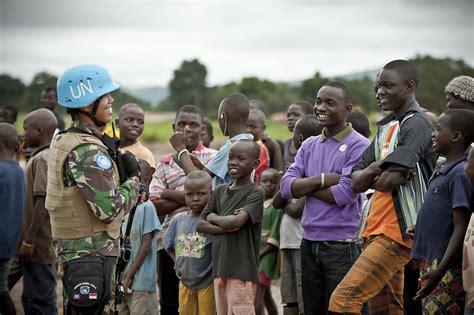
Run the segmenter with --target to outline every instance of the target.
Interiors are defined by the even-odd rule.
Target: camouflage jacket
[[[78,186],[95,216],[104,223],[107,223],[114,219],[120,211],[128,212],[136,203],[138,199],[139,187],[138,181],[129,179],[118,187],[114,178],[119,175],[114,173],[113,168],[108,168],[107,172],[109,176],[104,176],[104,169],[100,172],[96,171],[104,161],[104,157],[111,159],[108,152],[94,144],[85,144],[77,147],[69,154],[67,159],[64,164],[64,183],[65,187]],[[55,240],[57,252],[61,264],[84,255],[91,255],[118,256],[119,252],[119,239],[112,239],[106,232],[102,232],[94,236],[68,240]],[[102,135],[81,121],[74,121],[72,126],[93,134],[100,138]],[[91,174],[86,177],[85,174]]]

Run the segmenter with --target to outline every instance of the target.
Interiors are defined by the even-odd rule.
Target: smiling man
[[[301,246],[302,278],[302,288],[305,314],[327,314],[329,296],[348,271],[359,254],[359,251],[355,243],[359,224],[362,195],[351,191],[351,169],[359,160],[370,143],[367,139],[352,129],[351,125],[346,122],[347,115],[352,111],[351,90],[344,82],[333,81],[326,84],[318,92],[314,109],[320,125],[324,128],[321,135],[311,137],[305,140],[298,151],[294,162],[286,172],[281,181],[281,194],[286,199],[307,197],[301,223],[304,231]]]
[[[329,309],[334,312],[346,314],[359,314],[363,303],[368,301],[370,314],[404,314],[403,294],[404,276],[404,267],[409,261],[412,242],[406,228],[414,226],[418,211],[421,206],[428,179],[431,175],[436,159],[431,146],[432,123],[422,111],[415,97],[415,92],[419,82],[419,72],[413,64],[404,60],[394,60],[385,65],[376,79],[376,96],[379,106],[390,114],[378,123],[378,129],[374,139],[361,160],[352,170],[352,185],[354,192],[363,192],[370,188],[376,190],[368,204],[370,208],[363,236],[365,244],[363,252],[331,296]]]

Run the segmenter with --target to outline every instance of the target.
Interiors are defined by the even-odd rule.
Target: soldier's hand
[[[126,153],[122,153],[122,158],[125,170],[128,178],[134,177],[135,176],[139,177],[140,174],[139,169],[139,165],[138,161],[134,155],[128,151],[124,152]]]

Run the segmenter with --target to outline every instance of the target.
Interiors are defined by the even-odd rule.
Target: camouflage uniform
[[[111,167],[108,170],[100,169],[96,162],[99,155],[103,159],[104,155],[110,159],[108,152],[94,144],[85,144],[77,147],[69,154],[64,166],[64,186],[69,187],[77,185],[90,207],[95,216],[102,222],[107,223],[111,221],[117,216],[120,211],[124,210],[127,212],[137,203],[139,192],[139,181],[130,179],[117,187],[114,171]],[[63,239],[55,240],[58,257],[61,264],[85,255],[118,256],[119,252],[119,239],[113,239],[105,232],[101,232],[93,236],[67,240]],[[100,138],[102,135],[81,121],[74,121],[72,126],[93,134]]]

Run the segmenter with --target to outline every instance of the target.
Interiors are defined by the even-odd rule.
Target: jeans
[[[360,254],[360,252],[355,242],[316,241],[312,241],[303,239],[301,245],[302,284],[304,311],[305,315],[316,315],[328,314],[328,305],[330,296],[338,284],[344,277]]]
[[[12,262],[10,273],[8,279],[9,288],[13,287],[22,276],[23,278],[23,290],[21,298],[22,304],[25,314],[57,314],[56,303],[56,274],[52,264],[40,264],[32,262],[28,264],[22,265],[15,258]]]

